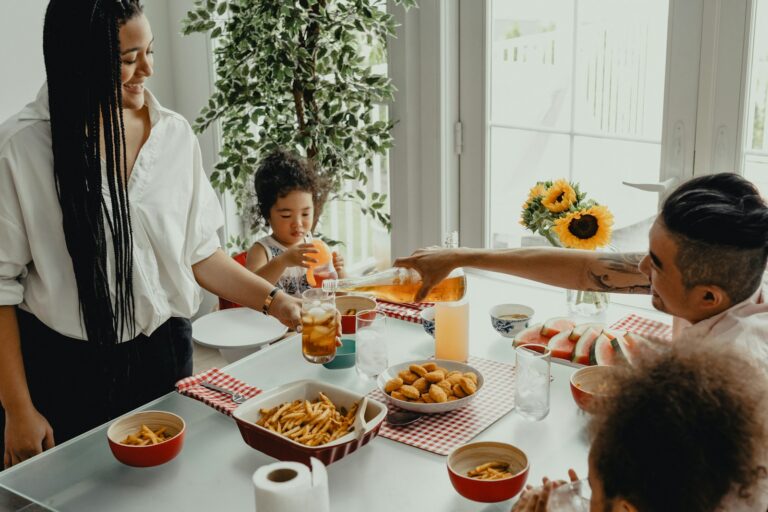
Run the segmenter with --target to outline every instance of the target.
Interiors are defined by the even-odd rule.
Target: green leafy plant
[[[232,191],[241,214],[252,221],[251,229],[255,232],[263,227],[250,196],[249,180],[262,156],[279,147],[291,149],[306,157],[329,185],[325,199],[353,200],[359,202],[362,211],[390,229],[390,216],[386,209],[386,194],[367,193],[367,177],[359,162],[371,166],[375,155],[384,155],[392,145],[391,122],[385,118],[378,121],[374,111],[393,99],[394,87],[388,77],[372,73],[371,65],[385,56],[387,37],[394,36],[396,27],[393,17],[378,7],[380,0],[197,0],[184,21],[183,33],[209,32],[215,41],[216,73],[215,91],[195,122],[195,130],[202,131],[215,121],[220,120],[222,131],[220,158],[210,180],[219,191]],[[348,180],[354,181],[353,192],[343,191],[341,185]],[[406,8],[416,5],[414,0],[394,0]]]

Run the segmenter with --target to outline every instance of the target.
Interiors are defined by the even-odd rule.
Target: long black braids
[[[134,334],[134,302],[132,286],[132,231],[127,186],[127,170],[123,116],[119,30],[122,25],[143,11],[137,0],[51,0],[46,13],[44,29],[44,53],[48,87],[54,173],[67,248],[70,255],[77,284],[82,323],[88,340],[104,345],[117,344],[123,333]],[[111,238],[111,246],[114,256],[114,272],[109,271],[107,232]],[[105,163],[108,200],[102,192],[102,159]],[[114,300],[110,291],[111,283],[114,291]]]

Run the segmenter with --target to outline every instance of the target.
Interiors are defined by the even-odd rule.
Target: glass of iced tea
[[[334,293],[315,288],[307,290],[302,294],[302,350],[304,358],[308,361],[314,363],[326,363],[334,359],[336,351],[337,319]]]

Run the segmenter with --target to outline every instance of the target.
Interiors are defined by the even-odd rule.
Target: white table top
[[[213,510],[242,511],[255,510],[251,476],[259,466],[275,460],[245,445],[233,420],[194,400],[171,393],[144,407],[172,411],[184,417],[188,428],[184,449],[176,459],[160,467],[139,469],[122,465],[113,458],[106,441],[106,424],[0,474],[0,485],[59,511],[116,511],[177,510],[209,512]],[[513,501],[491,505],[468,501],[455,492],[449,481],[444,457],[377,436],[370,444],[328,467],[331,510],[376,512],[396,510],[463,511],[508,511]],[[517,445],[528,454],[531,466],[529,482],[538,483],[543,475],[564,477],[569,467],[586,476],[588,442],[583,428],[587,418],[577,409],[570,395],[568,380],[574,368],[553,363],[550,416],[539,422],[529,422],[511,412],[479,435],[474,440],[495,440]],[[510,340],[500,336],[492,329],[487,311],[492,305],[507,302],[527,303],[537,310],[535,321],[566,314],[565,292],[491,279],[481,275],[470,275],[470,354],[514,363]],[[375,387],[374,381],[361,379],[353,369],[333,371],[303,361],[298,336],[266,348],[226,368],[234,376],[264,388],[304,378],[318,379],[364,393]],[[391,364],[411,359],[426,358],[433,354],[433,341],[419,325],[390,320],[389,355]],[[609,324],[638,308],[611,304],[605,320]],[[644,308],[639,314],[668,322],[670,317]]]

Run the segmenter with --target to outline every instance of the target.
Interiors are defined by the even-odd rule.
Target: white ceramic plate
[[[436,359],[432,360],[421,359],[402,363],[390,367],[379,375],[377,379],[377,384],[382,393],[386,395],[388,401],[393,405],[403,409],[426,414],[436,414],[451,411],[465,406],[477,396],[482,390],[484,383],[484,379],[481,373],[475,368],[467,364],[453,361]],[[426,362],[432,362],[451,371],[472,372],[476,374],[478,379],[477,386],[477,391],[473,394],[457,400],[441,403],[417,403],[404,401],[393,398],[386,393],[384,389],[386,382],[393,378],[397,377],[398,373],[413,364],[421,364]]]
[[[272,317],[264,315],[249,308],[234,308],[213,312],[203,316],[194,321],[192,325],[193,331],[192,335],[194,340],[201,345],[221,349],[244,348],[255,348],[279,339],[288,331],[287,327]]]

